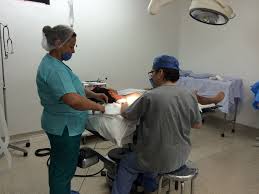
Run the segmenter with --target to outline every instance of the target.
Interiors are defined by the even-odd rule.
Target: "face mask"
[[[156,85],[153,79],[151,77],[149,80],[153,88],[157,87],[156,86]]]
[[[72,53],[65,52],[67,53],[63,53],[61,56],[61,60],[64,61],[62,60],[66,61],[70,60],[72,56]]]

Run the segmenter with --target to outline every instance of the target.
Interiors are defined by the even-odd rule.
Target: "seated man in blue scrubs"
[[[129,194],[133,183],[137,178],[139,174],[143,174],[143,180],[145,191],[152,192],[157,189],[156,178],[158,173],[167,173],[178,169],[185,164],[189,156],[191,148],[190,133],[191,128],[201,128],[201,117],[198,106],[197,100],[194,94],[183,88],[176,86],[176,83],[179,78],[179,64],[177,59],[171,56],[163,55],[154,59],[152,71],[149,72],[151,82],[154,88],[140,96],[129,108],[127,104],[122,104],[122,116],[128,120],[137,121],[138,125],[136,130],[137,134],[137,140],[133,147],[133,151],[129,153],[120,161],[117,174],[113,183],[112,194]]]

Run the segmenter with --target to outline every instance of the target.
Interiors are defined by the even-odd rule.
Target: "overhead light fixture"
[[[190,5],[189,11],[191,17],[196,20],[206,24],[215,25],[222,25],[226,24],[229,20],[235,17],[235,12],[234,14],[233,9],[222,0],[192,0],[191,7]]]
[[[228,5],[222,0],[192,0],[191,5],[189,9],[189,13],[192,18],[198,21],[206,24],[215,25],[222,25],[226,24],[229,20],[235,17],[235,14],[232,8]],[[149,6],[148,7],[148,11],[151,15],[155,15],[159,13],[161,7],[166,5],[172,2],[174,0],[150,0]]]

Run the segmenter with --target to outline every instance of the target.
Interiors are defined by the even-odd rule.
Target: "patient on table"
[[[132,142],[134,132],[136,129],[136,123],[123,118],[120,114],[126,104],[129,105],[131,104],[143,94],[143,92],[134,92],[127,95],[119,95],[117,91],[112,89],[103,88],[99,88],[94,91],[104,93],[108,96],[109,103],[105,105],[105,110],[104,114],[99,113],[91,114],[89,116],[88,125],[88,130],[96,131],[104,138],[111,141],[118,146],[121,147],[124,145]],[[214,96],[206,97],[198,95],[197,91],[194,92],[197,98],[197,100],[201,105],[216,104],[220,102],[220,101],[224,99],[224,92],[220,92]]]
[[[119,103],[123,103],[127,102],[129,105],[133,103],[136,99],[142,95],[142,93],[140,92],[136,92],[126,95],[119,95],[117,91],[113,89],[100,88],[98,89],[93,89],[96,91],[93,91],[98,93],[98,91],[99,91],[106,94],[107,95],[109,99],[108,102],[111,103],[115,102]],[[216,94],[216,95],[208,97],[206,96],[200,96],[198,93],[198,91],[194,91],[194,93],[196,97],[199,104],[204,105],[213,104],[217,104],[223,100],[225,96],[224,92],[221,91]]]

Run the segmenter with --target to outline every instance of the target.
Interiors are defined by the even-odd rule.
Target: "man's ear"
[[[164,73],[163,69],[160,69],[159,72],[160,75],[164,75]]]
[[[159,77],[163,79],[164,77],[164,73],[163,69],[159,69],[159,71],[157,72],[159,76]]]

